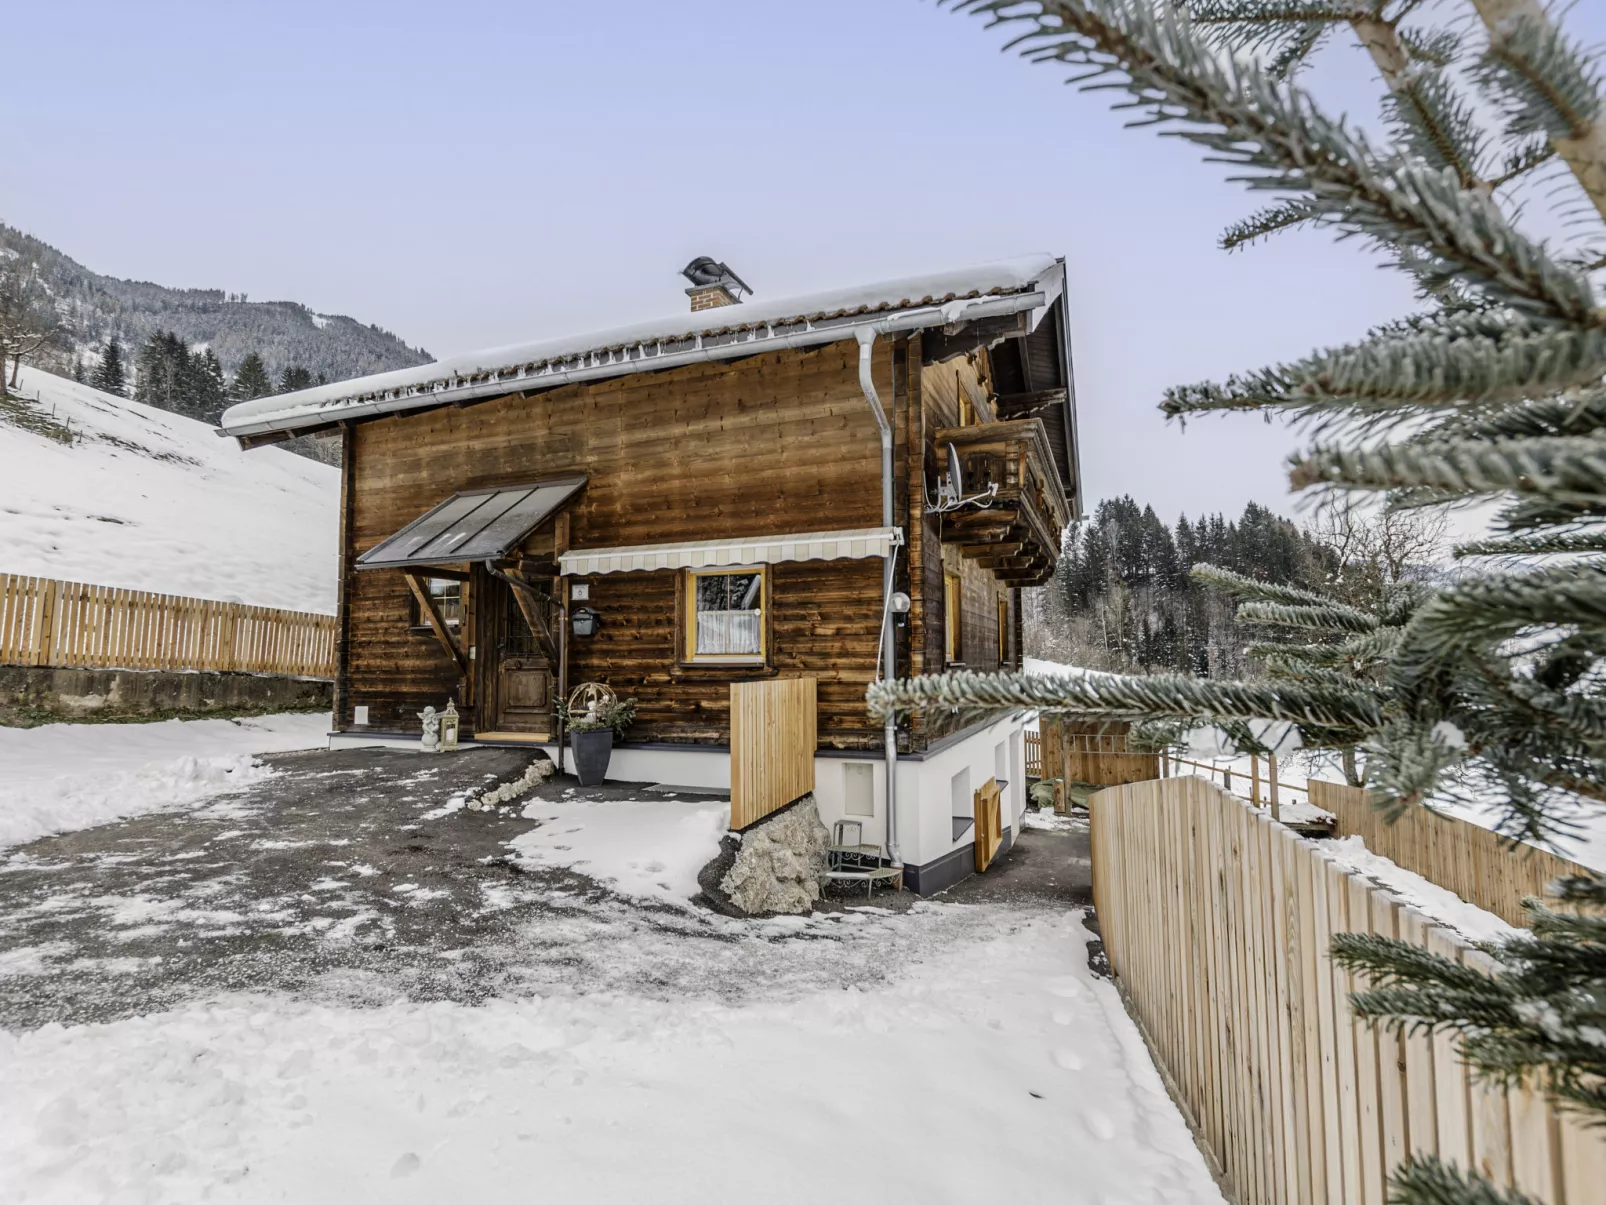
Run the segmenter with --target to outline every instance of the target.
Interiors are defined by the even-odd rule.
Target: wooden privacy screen
[[[1491,830],[1420,807],[1409,808],[1393,825],[1375,810],[1365,789],[1314,780],[1309,780],[1310,802],[1337,817],[1336,837],[1359,835],[1370,849],[1516,926],[1528,923],[1521,901],[1528,896],[1546,896],[1547,885],[1558,878],[1591,873],[1583,866],[1530,845],[1509,843]]]
[[[1183,777],[1106,789],[1091,796],[1094,899],[1106,952],[1158,1065],[1209,1152],[1235,1205],[1313,1202],[1382,1205],[1388,1172],[1412,1151],[1439,1154],[1553,1205],[1598,1201],[1606,1175],[1606,1132],[1591,1130],[1529,1089],[1508,1091],[1472,1081],[1449,1036],[1403,1038],[1359,1024],[1351,1014],[1347,993],[1361,985],[1327,956],[1332,934],[1351,930],[1396,936],[1472,965],[1488,965],[1483,955],[1360,877],[1347,874],[1310,842],[1200,778]]]
[[[814,758],[817,747],[816,681],[812,678],[783,678],[730,684],[731,830],[741,830],[814,790]]]
[[[1097,786],[1115,785],[1160,778],[1158,753],[1131,753],[1128,744],[1128,725],[1123,722],[1090,723],[1044,715],[1040,720],[1042,777]]]
[[[1001,806],[1001,788],[995,779],[990,778],[985,785],[974,793],[974,859],[977,872],[984,872],[996,856],[1002,841]]]
[[[210,670],[327,678],[333,676],[336,619],[330,616],[0,573],[0,664],[146,670]]]
[[[1030,779],[1039,779],[1043,778],[1042,738],[1040,732],[1026,731],[1025,735],[1025,768],[1026,776]]]

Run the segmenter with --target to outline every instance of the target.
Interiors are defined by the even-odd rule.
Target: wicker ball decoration
[[[567,706],[569,715],[595,715],[616,702],[618,698],[612,688],[604,683],[592,682],[583,682],[572,691]]]

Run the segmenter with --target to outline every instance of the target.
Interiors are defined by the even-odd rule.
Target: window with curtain
[[[686,577],[687,656],[688,660],[729,661],[759,661],[766,655],[764,613],[767,600],[767,572],[761,569],[707,571],[688,571]]]

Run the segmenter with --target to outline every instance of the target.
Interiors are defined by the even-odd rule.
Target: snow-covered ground
[[[340,1008],[251,996],[103,1025],[0,1035],[0,1198],[46,1202],[98,1200],[615,1202],[816,1201],[848,1195],[943,1202],[1209,1202],[1222,1200],[1112,987],[1089,972],[1079,913],[1050,911],[1000,920],[999,931],[940,948],[886,987],[774,994],[744,1005],[604,994],[465,1005],[399,1002],[375,1009]],[[797,957],[808,957],[812,941],[792,940]],[[895,922],[913,928],[926,918],[918,911]]]
[[[38,413],[70,425],[76,439],[69,445],[0,420],[0,571],[306,611],[333,612],[337,567],[339,471],[273,447],[246,452],[205,424],[104,393],[24,366],[16,394],[37,402]]]
[[[622,894],[685,903],[700,893],[696,873],[713,857],[729,825],[730,806],[727,800],[670,800],[661,798],[642,800],[540,800],[524,807],[523,817],[541,821],[540,826],[511,843],[521,860],[540,866],[567,866],[606,884]]]
[[[257,780],[268,772],[253,763],[252,754],[320,746],[325,742],[330,720],[326,713],[272,715],[236,720],[179,720],[134,724],[55,724],[26,729],[0,727],[0,847],[25,842],[52,833],[83,828],[128,816],[192,805]]]

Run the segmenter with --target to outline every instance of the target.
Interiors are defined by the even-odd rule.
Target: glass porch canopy
[[[873,528],[863,529],[697,541],[682,543],[570,550],[559,557],[563,575],[584,576],[620,572],[748,566],[792,561],[881,558],[903,543],[901,528]]]
[[[502,558],[569,501],[588,479],[585,474],[573,474],[534,483],[460,492],[442,502],[357,558],[356,567],[360,569],[417,567]]]

